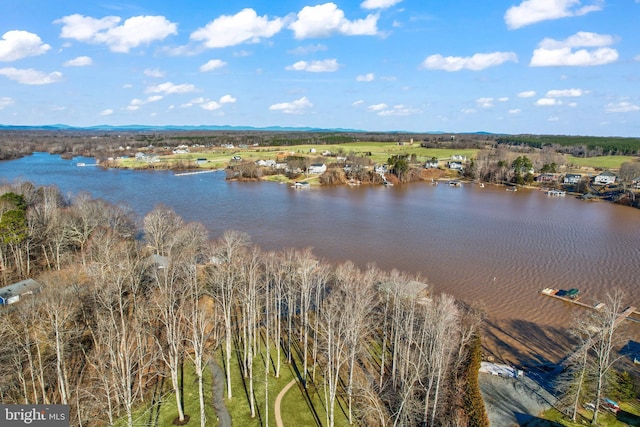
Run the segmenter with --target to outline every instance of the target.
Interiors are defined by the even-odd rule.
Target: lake
[[[550,197],[537,190],[506,192],[504,188],[466,183],[459,187],[421,183],[392,186],[337,186],[296,190],[285,184],[262,182],[226,182],[223,172],[178,176],[169,171],[106,170],[95,166],[78,167],[76,163],[94,164],[90,157],[66,160],[42,152],[22,159],[0,162],[0,181],[26,180],[38,185],[55,185],[70,196],[85,191],[111,202],[128,204],[141,217],[158,204],[170,206],[186,220],[204,223],[213,239],[230,229],[248,232],[254,243],[268,250],[311,247],[317,256],[333,262],[351,260],[363,267],[372,262],[384,270],[396,269],[421,275],[434,289],[483,306],[488,315],[485,342],[486,351],[503,360],[529,365],[561,358],[567,350],[566,328],[582,309],[539,294],[542,288],[579,288],[586,298],[601,300],[610,288],[619,287],[625,291],[629,305],[640,306],[640,210],[602,202],[585,202],[572,197]]]

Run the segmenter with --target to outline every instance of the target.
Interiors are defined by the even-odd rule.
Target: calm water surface
[[[537,346],[547,347],[571,320],[577,310],[564,303],[538,294],[543,287],[578,288],[592,299],[602,298],[612,286],[626,290],[629,304],[640,306],[640,210],[599,202],[582,202],[572,197],[551,198],[538,191],[505,192],[504,188],[466,184],[459,188],[421,183],[386,188],[382,186],[334,187],[295,190],[284,184],[225,182],[223,172],[177,177],[170,171],[140,172],[75,166],[78,162],[95,163],[91,158],[76,158],[70,161],[38,152],[32,156],[13,161],[0,162],[0,180],[9,181],[20,179],[39,185],[57,185],[65,194],[74,195],[83,191],[112,202],[129,204],[141,217],[160,203],[170,206],[187,221],[203,222],[213,238],[230,229],[245,231],[264,249],[277,250],[286,247],[311,247],[319,257],[332,261],[351,260],[362,266],[372,261],[385,270],[395,269],[420,274],[438,291],[447,292],[465,300],[483,303],[490,317],[490,337],[498,343],[491,351],[507,354],[517,353],[513,358],[518,360],[536,358]],[[532,344],[530,349],[516,348],[524,339]]]

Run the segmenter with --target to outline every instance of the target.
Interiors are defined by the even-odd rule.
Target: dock
[[[549,288],[545,288],[540,293],[543,295],[562,300],[569,303],[591,309],[599,310],[604,308],[605,304],[601,302],[585,302],[580,299],[584,296],[579,293],[577,289],[571,289],[567,291]],[[635,307],[631,306],[626,308],[623,312],[621,312],[616,320],[616,325],[623,320],[627,319],[638,322],[640,320],[630,317],[633,315],[640,316],[640,311]]]
[[[196,171],[177,173],[173,175],[175,176],[183,176],[200,174],[217,172],[217,170],[213,169],[207,169],[209,170]]]
[[[602,310],[606,305],[602,302],[588,303],[580,301],[581,296],[576,288],[566,291],[550,288],[546,288],[539,292],[543,295],[551,297],[594,310]],[[575,362],[585,348],[590,348],[593,344],[595,337],[591,337],[581,346],[562,360],[555,369],[556,373],[561,372]],[[635,306],[629,306],[618,314],[614,322],[614,327],[618,325],[625,320],[630,320],[636,322],[640,322],[640,320],[630,316],[634,315],[638,316],[640,313]]]

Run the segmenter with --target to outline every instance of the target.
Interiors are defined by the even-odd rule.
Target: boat
[[[479,185],[480,188],[484,188],[484,183],[481,182]]]
[[[512,192],[516,192],[517,191],[517,187],[508,187],[507,186],[506,191]]]
[[[293,186],[291,187],[298,189],[306,189],[310,188],[310,183],[306,181],[298,181],[300,182],[295,182]]]
[[[545,193],[549,196],[558,197],[562,197],[566,195],[566,191],[551,189],[553,190],[549,190]]]
[[[462,186],[461,185],[461,182],[456,180],[451,180],[448,182],[449,186],[458,187]]]

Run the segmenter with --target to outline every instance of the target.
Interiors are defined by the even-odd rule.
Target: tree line
[[[176,405],[176,422],[183,423],[196,416],[206,425],[207,392],[204,377],[211,364],[221,364],[224,374],[224,393],[213,406],[245,399],[252,417],[269,411],[268,386],[264,396],[255,396],[254,384],[279,377],[283,367],[297,364],[299,382],[306,389],[320,392],[324,401],[321,425],[334,426],[341,410],[351,424],[393,426],[489,425],[477,384],[480,350],[481,312],[446,295],[425,294],[421,279],[397,271],[385,272],[372,265],[362,269],[347,261],[335,266],[316,258],[310,249],[287,249],[266,253],[252,243],[248,234],[231,230],[212,240],[201,223],[186,223],[168,207],[158,206],[138,222],[127,207],[109,204],[84,193],[67,200],[55,187],[36,187],[28,183],[14,183],[0,188],[1,271],[3,284],[34,276],[43,286],[42,293],[4,308],[0,312],[4,341],[0,354],[0,402],[5,403],[58,403],[70,405],[73,425],[134,425],[136,410],[152,406],[166,383]],[[192,366],[199,397],[200,414],[185,414],[183,380],[185,363]],[[248,393],[233,388],[232,373],[237,363]],[[261,366],[265,377],[255,378],[256,366]]]

